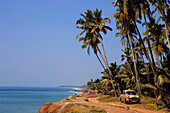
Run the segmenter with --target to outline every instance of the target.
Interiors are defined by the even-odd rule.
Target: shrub
[[[83,100],[89,102],[89,100],[87,99]]]

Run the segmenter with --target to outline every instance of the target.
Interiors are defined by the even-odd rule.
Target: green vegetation
[[[81,95],[73,95],[72,94],[71,99],[76,99],[76,97],[81,97]]]
[[[89,100],[87,99],[83,100],[89,102]]]
[[[105,110],[99,107],[91,106],[82,105],[81,104],[80,109],[71,110],[71,111],[65,113],[107,113]],[[82,108],[82,106],[83,106],[83,107]]]
[[[116,97],[120,95],[123,90],[127,89],[131,89],[136,90],[140,97],[145,96],[149,97],[154,98],[154,103],[156,108],[160,109],[164,108],[162,106],[169,108],[170,100],[170,89],[168,88],[170,84],[170,24],[170,2],[166,0],[117,0],[112,4],[116,12],[110,16],[115,18],[116,26],[112,26],[117,29],[115,37],[119,37],[124,47],[122,50],[121,60],[122,64],[120,66],[115,62],[109,65],[104,47],[103,40],[104,39],[103,35],[112,30],[112,27],[107,25],[112,21],[108,18],[102,18],[102,10],[88,10],[80,14],[82,18],[78,19],[76,23],[78,28],[82,30],[76,37],[79,41],[83,42],[82,49],[87,48],[87,52],[90,56],[91,47],[98,60],[103,68],[102,72],[103,76],[97,79],[88,81],[87,85],[90,89],[97,90],[97,92],[102,94],[115,96]],[[149,106],[143,106],[147,108]]]
[[[135,104],[128,104],[129,107],[134,107],[144,109],[151,110],[155,110],[156,112],[157,109],[155,105],[155,98],[148,97],[144,97],[140,100],[142,101],[138,104],[139,103]],[[111,96],[105,95],[103,96],[101,96],[98,100],[101,102],[103,102],[116,103],[120,106],[116,106],[114,105],[112,106],[123,108],[125,108],[125,106],[128,106],[124,103],[120,103],[120,98],[118,97]],[[164,111],[170,112],[170,109],[167,107],[162,106],[162,109],[160,105],[161,110]]]
[[[120,102],[120,98],[119,97],[109,96],[103,96],[98,99],[100,102]]]

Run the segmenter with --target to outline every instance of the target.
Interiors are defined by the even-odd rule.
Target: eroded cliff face
[[[79,109],[84,108],[86,107],[72,102],[55,102],[53,103],[46,103],[41,107],[39,109],[38,113],[63,113]]]

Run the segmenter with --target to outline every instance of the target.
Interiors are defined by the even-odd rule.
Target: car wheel
[[[125,103],[127,104],[126,97],[125,99]]]
[[[120,98],[121,103],[123,103],[122,99]]]
[[[136,102],[139,104],[141,104],[140,100]]]

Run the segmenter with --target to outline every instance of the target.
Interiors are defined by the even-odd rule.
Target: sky
[[[82,50],[81,47],[82,43],[76,40],[76,35],[82,31],[76,28],[76,22],[81,16],[79,15],[89,9],[93,10],[97,8],[103,10],[102,18],[108,17],[116,11],[113,9],[111,0],[0,0],[0,86],[26,86],[30,87],[34,86],[53,87],[63,85],[82,85],[86,84],[88,80],[93,79],[100,78],[103,70],[95,55],[94,55],[92,50],[90,57],[87,53],[86,49]],[[120,42],[120,38],[115,38],[116,31],[114,18],[110,18],[112,23],[110,25],[113,29],[113,31],[104,36],[104,40],[103,41],[107,56],[110,63],[115,61],[120,65],[121,50],[123,47]]]

